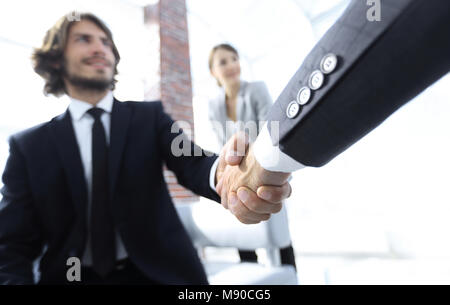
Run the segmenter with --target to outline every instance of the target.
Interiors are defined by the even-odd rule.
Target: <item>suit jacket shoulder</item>
[[[52,121],[62,116],[62,115],[56,117],[49,121],[33,126],[13,134],[9,138],[9,142],[14,141],[18,146],[21,151],[28,151],[32,148],[44,144],[42,141],[44,139],[48,139],[48,135],[47,130]]]

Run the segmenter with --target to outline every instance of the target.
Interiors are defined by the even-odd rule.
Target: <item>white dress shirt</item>
[[[94,118],[86,112],[94,106],[86,102],[70,98],[69,110],[72,118],[72,122],[82,161],[88,190],[88,232],[90,232],[90,219],[92,199],[92,127],[94,122]],[[95,106],[103,109],[104,111],[101,117],[101,120],[105,129],[107,144],[109,144],[110,134],[111,113],[113,105],[113,95],[111,91]],[[117,260],[126,258],[128,255],[118,232],[116,230],[116,248]],[[82,264],[86,266],[92,266],[92,254],[90,238],[90,233],[88,235],[86,250],[82,259]],[[210,171],[210,188],[215,191],[215,186],[214,182],[218,161],[217,159]]]
[[[255,142],[253,148],[253,152],[256,159],[261,166],[265,169],[271,171],[290,173],[305,167],[305,166],[281,151],[278,146],[273,146],[268,128],[267,127],[267,123],[262,129]]]
[[[92,104],[71,98],[70,99],[69,109],[71,116],[76,138],[78,144],[88,189],[88,213],[87,217],[88,221],[88,232],[90,232],[90,221],[92,200],[92,127],[94,122],[94,118],[86,112],[94,107]],[[97,105],[98,108],[102,108],[105,112],[101,115],[101,120],[105,129],[107,144],[109,144],[110,134],[111,113],[113,105],[113,95],[110,91]],[[92,254],[90,237],[90,233],[88,235],[86,249],[81,263],[86,266],[92,266]],[[116,252],[118,260],[126,258],[128,256],[122,241],[116,230]]]

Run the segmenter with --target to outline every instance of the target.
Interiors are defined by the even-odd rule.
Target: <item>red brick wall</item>
[[[159,80],[154,80],[152,84],[150,82],[146,89],[146,99],[161,99],[165,110],[173,119],[188,122],[193,129],[192,86],[191,80],[189,46],[186,5],[185,0],[160,0],[158,4],[145,7],[145,23],[151,33],[155,33],[156,27],[159,27],[159,46],[157,42],[157,37],[152,37],[151,49],[152,55],[157,61],[159,56],[159,71],[156,72],[159,76]],[[189,191],[178,185],[174,174],[166,169],[165,172],[165,178],[174,201],[195,201],[199,198]],[[183,127],[184,132],[193,137],[193,131],[192,129]],[[156,73],[153,70],[148,73]]]

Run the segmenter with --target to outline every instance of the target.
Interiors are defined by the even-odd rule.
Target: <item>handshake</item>
[[[290,185],[287,181],[291,173],[278,172],[274,172],[266,170],[258,163],[253,153],[253,147],[249,145],[248,136],[242,132],[234,135],[226,144],[223,148],[220,154],[215,179],[216,190],[221,198],[221,203],[223,207],[230,210],[236,217],[241,222],[245,224],[255,224],[269,219],[271,214],[280,212],[282,206],[282,201],[290,196],[292,190]]]

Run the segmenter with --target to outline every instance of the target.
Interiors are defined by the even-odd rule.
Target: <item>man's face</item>
[[[114,76],[115,58],[112,48],[112,42],[103,31],[94,23],[88,20],[82,20],[73,24],[70,29],[64,54],[65,66],[65,78],[70,84],[83,87],[87,89],[92,89],[103,90],[109,88]]]

